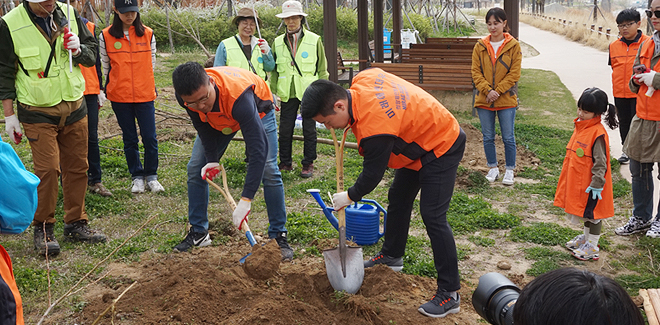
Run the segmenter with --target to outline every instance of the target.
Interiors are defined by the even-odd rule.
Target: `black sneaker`
[[[437,293],[433,296],[432,300],[420,306],[418,309],[419,312],[427,316],[435,318],[443,318],[449,314],[458,313],[460,310],[460,295],[456,292],[457,299],[453,298],[450,293],[442,291]]]
[[[619,159],[618,157],[618,162],[623,165],[624,164],[628,164],[630,160],[630,158],[624,153],[623,152]]]
[[[35,248],[39,254],[44,256],[47,254],[50,256],[55,256],[59,254],[60,250],[59,244],[55,238],[53,232],[54,224],[45,223],[45,234],[44,231],[44,223],[40,223],[35,225],[34,226],[34,242]]]
[[[90,229],[87,220],[80,220],[64,226],[64,236],[71,240],[81,242],[93,243],[97,243],[106,242],[107,237],[99,231]]]
[[[293,257],[293,250],[289,244],[288,245],[287,236],[287,232],[279,232],[275,238],[280,248],[282,257],[282,261],[292,261]]]
[[[211,245],[212,241],[208,233],[209,232],[200,233],[202,232],[196,232],[191,229],[186,237],[180,244],[176,245],[173,249],[174,252],[184,252],[188,251],[191,247],[195,246],[199,247],[203,247]]]
[[[403,258],[401,257],[397,258],[386,255],[380,252],[370,259],[364,262],[364,268],[372,267],[377,264],[384,264],[391,268],[393,271],[398,272],[403,269]]]

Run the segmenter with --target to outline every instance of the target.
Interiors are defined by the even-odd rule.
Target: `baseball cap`
[[[138,4],[137,1],[139,0],[115,0],[114,3],[115,3],[115,7],[119,13],[134,12],[139,12]]]

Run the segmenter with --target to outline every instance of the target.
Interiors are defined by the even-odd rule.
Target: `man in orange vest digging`
[[[449,314],[459,312],[460,297],[457,292],[460,287],[456,248],[452,231],[447,221],[446,215],[453,192],[457,169],[465,148],[466,137],[453,115],[432,96],[420,88],[392,74],[375,68],[363,71],[355,78],[349,90],[327,80],[318,80],[312,83],[305,92],[302,100],[301,109],[303,117],[311,118],[329,128],[341,129],[350,127],[356,137],[360,154],[364,157],[363,168],[354,185],[344,192],[333,194],[333,205],[335,210],[341,209],[371,192],[379,184],[388,166],[397,170],[388,194],[389,204],[384,243],[381,252],[363,264],[365,268],[382,263],[399,272],[403,267],[403,259],[414,200],[421,189],[420,210],[433,250],[438,286],[436,295],[418,309],[422,314],[432,317],[444,317]]]
[[[208,233],[208,216],[207,212],[209,193],[206,178],[212,179],[218,172],[219,162],[234,135],[241,129],[250,159],[248,166],[241,199],[233,213],[232,218],[235,226],[239,228],[251,210],[251,202],[262,181],[269,222],[268,235],[276,240],[280,248],[283,260],[292,260],[293,252],[287,241],[286,214],[282,177],[277,165],[277,126],[273,107],[272,94],[263,79],[249,71],[240,68],[224,66],[205,69],[198,62],[189,62],[176,67],[172,75],[173,84],[178,102],[187,111],[198,134],[193,147],[191,157],[187,166],[188,178],[189,221],[191,225],[189,235],[173,249],[179,252],[186,251],[194,246],[201,247],[211,245],[211,240]]]

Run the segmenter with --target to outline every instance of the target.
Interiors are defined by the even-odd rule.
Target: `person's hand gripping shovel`
[[[350,294],[354,294],[360,289],[364,276],[363,256],[361,247],[349,247],[346,243],[346,229],[345,208],[337,209],[339,237],[339,244],[338,248],[325,250],[323,252],[327,275],[331,286],[337,291],[344,291]],[[335,148],[336,156],[337,192],[341,194],[344,190],[343,171],[343,151],[346,137],[347,129],[343,133],[341,144],[338,147],[337,138],[333,129],[331,131]]]
[[[227,184],[227,180],[226,171],[222,165],[218,165],[216,168],[209,170],[206,174],[205,180],[213,187],[219,191],[225,198],[229,204],[231,208],[235,211],[237,210],[237,205],[234,199],[231,195]],[[247,215],[249,212],[249,207],[246,213],[240,224],[239,230],[244,231],[245,235],[249,242],[251,246],[255,246],[256,241],[247,223]],[[212,181],[212,178],[218,173],[218,169],[222,176],[223,185],[224,189]],[[238,263],[243,264],[247,257],[251,255],[250,253],[240,259]]]

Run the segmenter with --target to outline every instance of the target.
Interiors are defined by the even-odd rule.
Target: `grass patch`
[[[523,249],[526,259],[536,260],[532,265],[532,267],[526,271],[527,274],[535,277],[550,271],[561,268],[570,262],[573,257],[568,252],[562,251],[562,252],[546,247],[532,247]]]
[[[471,198],[466,194],[457,191],[454,193],[447,216],[449,222],[455,234],[460,235],[468,233],[472,233],[482,228],[489,229],[507,229],[516,226],[520,224],[520,219],[512,214],[506,213],[500,213],[492,209],[491,205],[480,197]]]
[[[536,222],[538,223],[533,223],[529,226],[519,226],[512,229],[510,235],[510,239],[516,242],[529,242],[547,246],[558,245],[562,245],[569,240],[578,235],[580,231],[560,226],[554,223]]]
[[[476,245],[486,247],[490,247],[494,246],[495,242],[495,240],[490,238],[478,236],[469,236],[468,239],[470,241]]]

